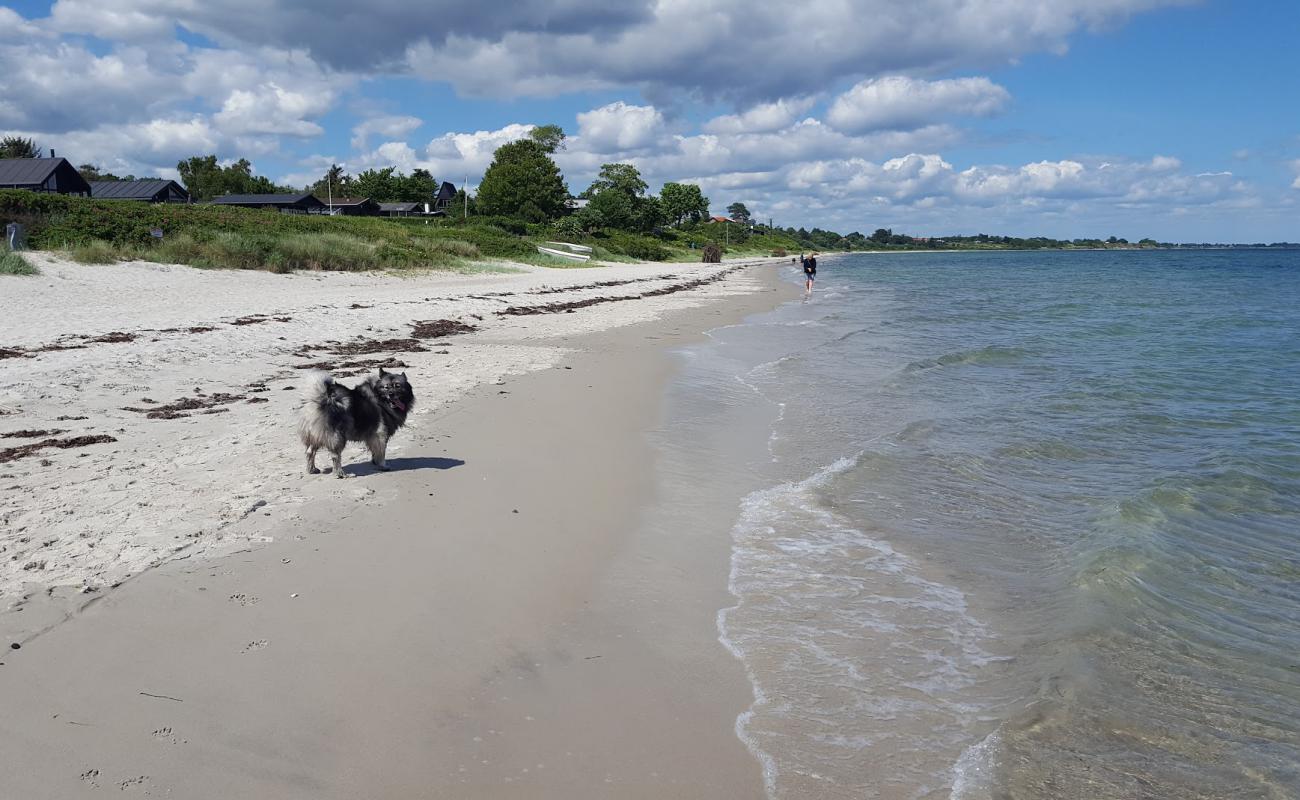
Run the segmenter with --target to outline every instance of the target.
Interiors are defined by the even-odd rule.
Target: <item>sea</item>
[[[735,731],[757,760],[772,798],[1089,798],[1300,798],[1300,250],[1237,250],[864,253],[823,257],[813,293],[738,324],[710,331],[706,342],[683,350],[663,436],[675,439],[675,464],[709,464],[690,480],[743,486],[730,535],[730,605],[717,612],[718,641],[738,659],[753,688],[753,704],[737,717]],[[750,443],[721,477],[718,437]],[[785,281],[803,283],[793,265],[781,269]]]

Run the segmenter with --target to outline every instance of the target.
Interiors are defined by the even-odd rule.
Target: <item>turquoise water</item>
[[[714,334],[686,366],[687,385],[732,384],[770,407],[768,441],[733,532],[731,588],[738,604],[719,615],[720,638],[742,660],[755,688],[756,704],[737,722],[737,731],[762,762],[774,797],[1300,798],[1300,251],[866,254],[825,259],[813,297]]]

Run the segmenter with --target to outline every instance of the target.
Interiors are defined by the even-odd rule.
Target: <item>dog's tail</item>
[[[319,370],[313,370],[305,375],[306,381],[302,391],[302,397],[304,405],[322,407],[329,402],[332,388],[334,384],[334,379],[329,373]]]

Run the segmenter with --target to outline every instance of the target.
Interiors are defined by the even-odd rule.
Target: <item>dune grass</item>
[[[13,275],[30,276],[39,274],[39,269],[18,253],[12,252],[6,252],[0,255],[0,275]]]

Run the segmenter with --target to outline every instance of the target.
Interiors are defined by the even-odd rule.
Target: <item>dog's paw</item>
[[[346,472],[340,470],[335,472],[334,471],[334,476],[339,479],[344,479],[350,477]]]
[[[308,474],[314,475],[322,473],[320,469],[316,467],[313,467],[308,470]]]

